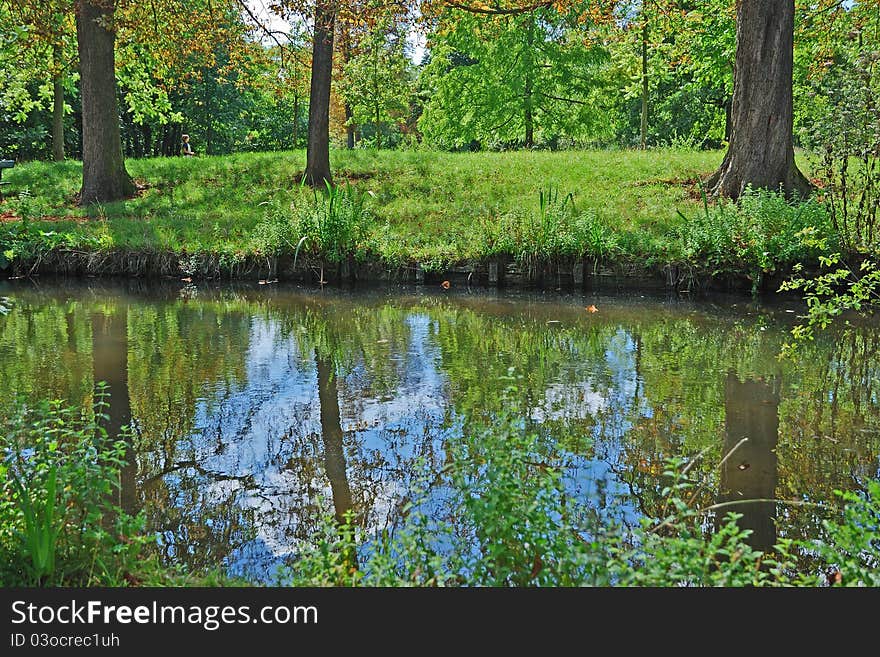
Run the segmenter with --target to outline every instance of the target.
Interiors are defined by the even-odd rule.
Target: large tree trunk
[[[793,53],[794,0],[737,0],[737,44],[731,117],[731,136],[728,150],[720,167],[708,180],[708,185],[713,194],[737,199],[747,186],[776,190],[782,188],[787,195],[805,197],[810,193],[811,185],[795,165],[792,138],[793,120],[792,77]]]
[[[316,4],[310,92],[307,161],[305,173],[305,182],[313,187],[322,187],[326,184],[332,184],[329,156],[329,113],[333,60],[333,49],[335,18],[335,8],[332,0],[319,0]]]
[[[52,123],[52,155],[54,161],[59,162],[65,160],[64,137],[64,91],[62,81],[62,70],[60,52],[60,47],[54,44],[52,49],[53,81],[53,100]]]
[[[718,502],[742,502],[720,512],[716,519],[716,529],[721,523],[724,516],[729,510],[743,515],[738,521],[739,528],[753,531],[746,540],[752,548],[767,552],[772,550],[776,542],[776,503],[771,501],[750,502],[749,500],[771,500],[775,498],[775,491],[778,481],[776,448],[778,437],[779,386],[777,382],[747,380],[741,383],[734,373],[728,373],[725,385],[725,429],[724,454],[728,454],[743,438],[747,439],[723,464]]]
[[[79,202],[84,205],[96,202],[118,200],[131,195],[135,188],[125,168],[120,133],[116,93],[113,17],[115,2],[104,2],[102,6],[97,6],[86,0],[81,0],[76,16],[77,37],[80,66],[83,131],[83,183]]]

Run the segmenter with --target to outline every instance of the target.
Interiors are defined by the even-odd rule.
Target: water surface
[[[789,361],[776,358],[800,308],[719,296],[698,301],[673,297],[574,295],[404,288],[367,292],[250,285],[230,287],[17,281],[0,284],[0,294],[12,298],[12,311],[0,317],[0,412],[6,412],[15,396],[63,398],[75,404],[91,402],[95,381],[107,381],[111,394],[111,432],[130,424],[134,431],[119,502],[130,511],[143,510],[167,560],[197,566],[218,565],[233,573],[265,582],[311,538],[324,513],[351,513],[370,531],[398,526],[415,489],[426,487],[422,508],[448,521],[450,492],[437,473],[446,465],[448,445],[459,438],[464,417],[509,412],[550,435],[557,445],[567,493],[579,507],[604,521],[630,523],[659,511],[665,458],[700,454],[701,504],[759,498],[807,501],[829,501],[835,489],[857,490],[878,473],[880,437],[878,330],[873,323],[824,333]],[[818,536],[821,517],[814,509],[776,502],[737,506],[757,548],[771,547],[778,537]]]

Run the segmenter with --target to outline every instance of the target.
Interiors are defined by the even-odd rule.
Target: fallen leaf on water
[[[742,463],[738,465],[738,469],[742,471],[746,470],[750,467],[750,463],[743,462]]]
[[[448,280],[444,280],[441,284],[441,286],[444,290],[448,290],[451,286],[450,282]]]
[[[592,304],[588,306],[587,305],[586,310],[591,313],[595,313],[599,310],[596,306]]]

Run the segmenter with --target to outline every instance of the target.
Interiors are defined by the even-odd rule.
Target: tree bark
[[[85,205],[97,202],[118,200],[133,194],[135,187],[125,168],[120,133],[116,93],[115,62],[115,33],[112,26],[115,2],[105,3],[99,7],[87,0],[83,0],[78,4],[76,23],[80,71],[83,129],[83,183],[80,195],[80,204]]]
[[[523,100],[525,137],[524,148],[531,149],[534,145],[534,63],[533,56],[535,20],[533,15],[529,14],[526,35],[526,68],[523,92]]]
[[[789,197],[807,197],[812,187],[795,164],[792,138],[793,120],[792,78],[793,56],[794,0],[737,0],[737,44],[731,117],[731,134],[728,150],[720,167],[706,183],[714,195],[737,199],[747,186],[784,191]]]
[[[642,88],[641,109],[640,144],[642,150],[646,150],[647,146],[648,106],[648,96],[649,92],[648,75],[648,54],[647,50],[649,31],[647,19],[644,19],[641,38],[641,48],[642,70],[641,78]]]
[[[313,187],[322,187],[326,184],[332,184],[329,156],[329,113],[333,60],[333,49],[335,18],[335,9],[332,0],[320,0],[316,3],[310,90],[309,117],[306,170],[304,176],[306,183]]]
[[[60,53],[60,48],[56,43],[52,49],[53,81],[52,139],[52,155],[54,161],[59,162],[65,160],[64,137],[64,91],[62,81],[62,69]]]

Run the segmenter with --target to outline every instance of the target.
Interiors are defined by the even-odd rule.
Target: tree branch
[[[459,3],[454,0],[446,0],[445,5],[451,8],[475,14],[492,15],[514,15],[528,13],[544,8],[548,8],[552,6],[552,2],[548,1],[538,2],[520,7],[508,8],[494,7],[477,7]]]

